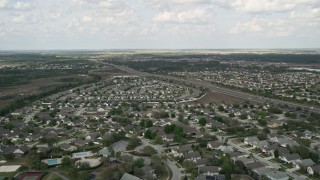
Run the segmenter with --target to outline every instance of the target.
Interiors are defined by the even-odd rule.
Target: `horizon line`
[[[320,47],[316,48],[104,48],[98,48],[94,49],[86,48],[79,48],[71,49],[73,48],[67,49],[0,49],[0,52],[11,51],[122,51],[120,50],[125,51],[144,50],[160,50],[165,51],[163,50],[169,51],[173,51],[178,50],[182,51],[195,50],[320,50]]]

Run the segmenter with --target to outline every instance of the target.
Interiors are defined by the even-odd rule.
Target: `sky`
[[[320,0],[0,0],[0,50],[33,50],[94,49],[231,49],[245,49],[308,48],[320,48]]]

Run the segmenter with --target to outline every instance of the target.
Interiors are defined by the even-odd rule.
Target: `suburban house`
[[[307,171],[309,175],[319,174],[318,175],[320,174],[320,164],[317,165],[311,166],[312,167],[307,167]]]
[[[126,173],[124,173],[122,177],[121,176],[120,180],[143,180],[139,178],[130,174]]]
[[[199,167],[198,170],[199,174],[212,175],[218,175],[220,170],[221,170],[221,168],[217,166],[202,166],[204,167]]]
[[[285,154],[278,157],[283,161],[287,163],[291,163],[295,165],[298,165],[301,161],[302,158],[301,158],[299,154]]]
[[[285,172],[279,171],[271,171],[269,172],[268,172],[265,174],[267,178],[269,178],[271,180],[289,180],[289,176],[287,176]]]
[[[309,167],[311,167],[316,164],[315,163],[312,159],[302,159],[296,166],[296,168],[303,169],[305,170]]]
[[[224,146],[224,143],[219,141],[210,141],[209,143],[208,141],[207,148],[212,150],[216,150],[223,147],[221,146]]]
[[[194,161],[198,159],[201,159],[201,154],[200,156],[199,152],[190,152],[184,155],[185,160],[189,160]]]

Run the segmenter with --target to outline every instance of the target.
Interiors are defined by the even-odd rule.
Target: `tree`
[[[176,117],[175,113],[172,113],[171,116],[171,118],[175,118]]]
[[[61,166],[64,168],[69,168],[73,167],[73,163],[74,164],[71,159],[72,158],[66,157],[65,156],[62,160]]]
[[[44,170],[48,169],[48,164],[41,162],[40,165],[39,169],[40,167],[40,170]]]
[[[90,164],[87,162],[82,162],[78,164],[78,167],[83,170],[88,169],[90,168]]]
[[[201,119],[200,117],[199,123],[201,126],[205,126],[207,122],[207,121],[203,116]]]
[[[268,128],[264,128],[263,131],[264,133],[269,134],[270,133],[270,129]]]
[[[162,138],[160,136],[156,136],[154,139],[154,143],[157,144],[163,144],[164,143]]]
[[[274,152],[274,157],[278,159],[279,157],[279,152],[277,148]]]
[[[173,132],[176,126],[175,124],[170,125],[166,124],[168,125],[165,125],[164,130],[164,132],[168,134]]]
[[[145,120],[143,120],[145,119],[141,120],[139,125],[142,127],[145,127]]]
[[[133,149],[141,144],[141,140],[140,139],[136,137],[133,137],[129,139],[129,143],[127,148],[129,149]]]
[[[268,139],[267,138],[267,134],[263,132],[261,134],[260,132],[257,136],[257,137],[260,141]]]
[[[142,177],[144,175],[144,171],[142,169],[135,166],[134,165],[133,174],[138,177]]]
[[[132,166],[129,164],[126,163],[115,167],[111,167],[107,168],[103,171],[98,179],[100,180],[104,180],[108,179],[113,180],[119,180],[124,173],[126,172],[128,173],[132,171]]]
[[[80,171],[78,175],[79,179],[80,180],[88,180],[89,179],[89,175],[87,171]]]
[[[146,122],[146,127],[152,127],[153,125],[153,123],[149,118]]]
[[[197,168],[196,167],[195,165],[192,161],[186,160],[184,161],[183,161],[182,165],[185,169],[187,173],[188,172],[191,173],[193,169]]]
[[[262,126],[266,126],[267,125],[267,121],[263,119],[259,119],[258,122],[259,125]]]
[[[218,109],[218,110],[222,112],[223,110],[224,112],[224,107],[223,106],[219,106]]]
[[[243,120],[247,119],[248,115],[246,114],[242,114],[238,117]]]
[[[145,131],[144,136],[145,138],[150,139],[154,139],[156,137],[156,133],[151,131],[151,129],[150,131],[149,129]]]
[[[139,158],[133,161],[133,166],[140,168],[144,166],[144,159],[143,158]]]
[[[5,160],[10,161],[8,160],[13,160],[15,156],[14,155],[13,153],[8,153],[4,154],[4,156]]]
[[[124,162],[131,163],[133,162],[133,156],[129,155],[122,155],[121,158]]]
[[[41,162],[40,159],[40,155],[35,151],[33,150],[29,152],[27,156],[28,162],[30,162],[31,166],[31,168],[38,169],[40,169]]]
[[[145,146],[143,149],[143,153],[144,153],[149,156],[150,156],[157,153],[157,152],[153,147],[149,146]]]
[[[235,117],[235,114],[233,113],[229,113],[228,116],[231,117]]]
[[[178,117],[178,121],[182,122],[184,120],[184,116],[181,114],[179,114]]]
[[[12,130],[14,128],[13,124],[9,123],[6,123],[3,127],[8,130]]]
[[[182,138],[184,134],[183,129],[182,127],[177,126],[174,128],[174,132],[173,132],[178,139],[181,139]]]

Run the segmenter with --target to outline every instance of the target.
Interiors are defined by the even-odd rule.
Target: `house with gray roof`
[[[298,154],[285,154],[278,157],[283,161],[287,163],[292,163],[296,165],[299,163],[300,163],[301,159],[302,159],[300,155]]]
[[[211,175],[199,174],[201,175],[197,176],[195,180],[225,180],[225,175]]]
[[[298,163],[296,167],[300,169],[305,169],[305,170],[309,167],[311,167],[316,164],[315,163],[312,159],[308,158],[310,159],[303,159]]]
[[[130,174],[126,173],[124,173],[122,177],[121,176],[120,180],[143,180],[139,178]]]
[[[212,175],[218,175],[220,170],[221,170],[221,168],[217,166],[201,166],[203,167],[199,167],[198,170],[199,174]]]
[[[245,166],[246,168],[252,171],[252,170],[257,169],[265,166],[260,162],[254,161],[256,162],[246,163]]]
[[[313,175],[316,174],[320,175],[320,164],[316,165],[314,165],[310,167],[307,168],[307,171],[309,175]]]
[[[199,152],[190,152],[184,155],[185,160],[190,160],[194,161],[198,159],[201,159],[201,156]]]
[[[269,172],[268,172],[265,174],[267,178],[269,178],[271,180],[289,180],[289,176],[287,176],[285,172],[279,171],[271,171]]]
[[[254,178],[255,177],[258,179],[263,175],[267,173],[272,171],[272,169],[264,167],[260,167],[262,168],[257,168],[253,170],[254,174]]]
[[[98,151],[98,154],[102,156],[107,157],[111,155],[110,150],[109,152],[109,148],[105,147],[104,148]]]

